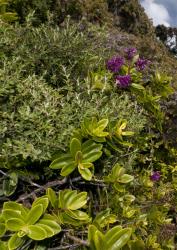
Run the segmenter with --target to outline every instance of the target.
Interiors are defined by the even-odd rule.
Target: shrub
[[[29,26],[21,27],[17,25],[15,28],[1,24],[1,39],[2,53],[8,56],[9,60],[15,57],[17,61],[16,63],[23,65],[23,74],[25,77],[29,75],[34,74],[44,77],[48,83],[57,86],[63,85],[67,75],[70,74],[73,84],[75,84],[77,78],[84,78],[87,74],[88,70],[94,67],[98,67],[102,62],[107,52],[99,47],[101,46],[96,46],[95,40],[98,39],[101,45],[104,40],[104,34],[98,26],[96,30],[89,28],[84,32],[80,32],[80,24],[73,24],[68,20],[63,28],[56,27],[52,27],[49,25],[43,25],[37,28]],[[87,36],[91,33],[93,35],[92,40]],[[66,67],[66,73],[64,77],[64,71]]]

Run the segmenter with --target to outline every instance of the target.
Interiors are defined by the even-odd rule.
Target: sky
[[[168,26],[177,27],[177,0],[140,0],[140,1],[146,12],[149,17],[152,18],[153,22],[155,26],[159,24],[163,24],[166,26]]]

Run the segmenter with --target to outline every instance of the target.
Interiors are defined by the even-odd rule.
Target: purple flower
[[[131,76],[129,75],[125,75],[123,76],[116,76],[116,84],[121,88],[126,88],[130,86],[131,82]]]
[[[150,177],[151,180],[154,181],[159,181],[161,176],[161,175],[159,171],[154,171],[152,175]]]
[[[117,73],[123,65],[124,63],[124,58],[116,56],[112,57],[109,61],[108,59],[107,65],[107,69],[114,73]]]
[[[137,52],[137,49],[135,48],[127,48],[124,50],[127,55],[128,60],[131,60]]]
[[[141,58],[139,58],[135,64],[138,71],[143,71],[150,62],[149,60]]]

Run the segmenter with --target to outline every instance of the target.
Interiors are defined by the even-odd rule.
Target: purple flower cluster
[[[137,52],[137,49],[135,48],[127,48],[124,50],[125,52],[128,60],[134,59],[133,58]]]
[[[131,82],[131,76],[129,75],[124,75],[122,76],[116,76],[116,84],[121,88],[126,88],[130,86]]]
[[[152,175],[150,177],[151,180],[155,182],[155,181],[159,181],[161,177],[161,175],[159,171],[154,171]]]
[[[114,57],[109,60],[108,59],[107,65],[107,69],[114,73],[116,73],[120,70],[124,63],[124,58],[116,56],[114,56]]]
[[[139,71],[143,71],[149,63],[149,60],[141,58],[139,58],[135,64],[137,70]]]

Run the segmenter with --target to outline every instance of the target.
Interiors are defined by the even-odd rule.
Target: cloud
[[[143,0],[142,2],[142,6],[144,7],[147,14],[151,19],[152,17],[153,23],[155,26],[159,24],[164,24],[166,26],[170,26],[170,16],[168,11],[166,7],[163,5],[155,2],[155,0]]]

